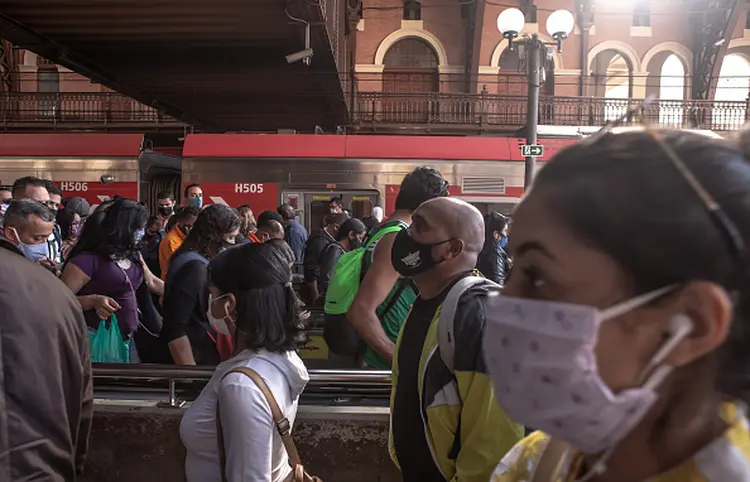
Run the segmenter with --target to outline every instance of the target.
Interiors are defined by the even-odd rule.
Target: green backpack
[[[329,315],[340,315],[346,313],[354,300],[364,274],[363,266],[367,250],[373,248],[376,242],[385,235],[406,229],[408,225],[401,221],[394,221],[374,230],[366,240],[363,246],[344,254],[338,259],[328,286],[325,299],[324,312]]]

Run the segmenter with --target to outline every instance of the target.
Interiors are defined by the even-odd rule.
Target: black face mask
[[[349,244],[350,250],[354,250],[360,248],[362,245],[362,241],[356,236],[352,238],[349,238]]]
[[[430,270],[445,260],[443,259],[436,261],[432,258],[432,248],[448,242],[452,239],[430,244],[423,244],[416,241],[409,235],[407,230],[404,229],[397,234],[392,249],[392,264],[395,270],[404,277],[411,277]]]
[[[175,209],[171,206],[159,206],[158,211],[161,215],[168,216],[172,214],[174,210]]]

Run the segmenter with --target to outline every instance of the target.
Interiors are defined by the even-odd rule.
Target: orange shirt
[[[161,270],[161,279],[166,280],[167,273],[170,259],[174,253],[181,245],[186,238],[186,234],[177,225],[164,237],[159,246],[159,262]]]

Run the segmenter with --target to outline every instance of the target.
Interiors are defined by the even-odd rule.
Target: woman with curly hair
[[[180,247],[171,258],[167,274],[163,306],[164,324],[161,335],[162,340],[167,344],[172,360],[179,365],[214,365],[221,361],[217,347],[217,334],[211,327],[206,316],[208,295],[208,286],[207,263],[228,247],[234,245],[239,231],[240,221],[234,210],[227,206],[216,204],[207,207],[201,211],[192,229]]]
[[[77,295],[90,330],[97,330],[101,320],[107,319],[116,314],[119,329],[124,339],[130,340],[139,326],[138,306],[135,291],[145,279],[138,249],[148,217],[146,209],[135,201],[119,199],[90,218],[85,235],[81,234],[79,241],[72,249],[60,279]],[[130,362],[138,362],[134,343],[130,343]]]

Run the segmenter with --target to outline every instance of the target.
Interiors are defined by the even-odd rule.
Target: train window
[[[312,200],[310,204],[310,215],[309,226],[311,231],[315,231],[318,229],[323,227],[325,223],[325,217],[330,211],[329,205],[330,201],[330,197],[323,200]]]
[[[362,219],[371,215],[373,206],[372,202],[368,199],[364,200],[355,200],[351,200],[350,209],[352,213],[352,217]]]

